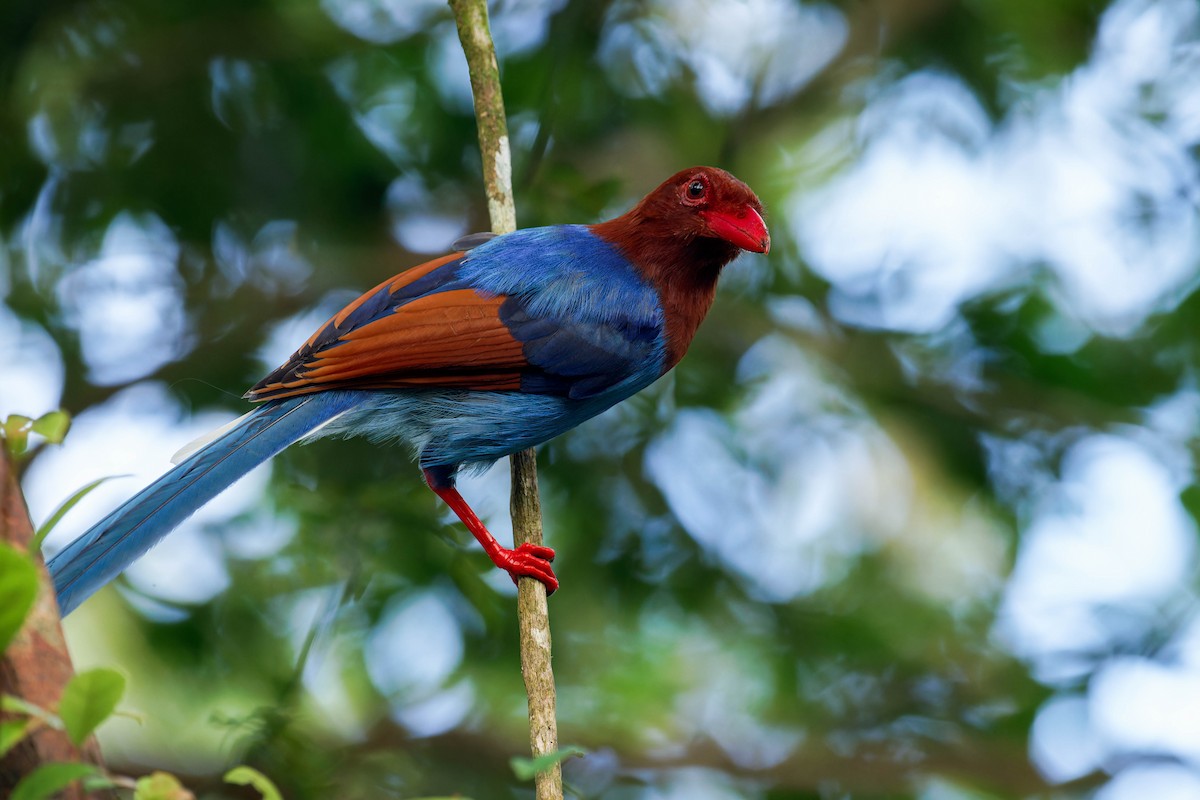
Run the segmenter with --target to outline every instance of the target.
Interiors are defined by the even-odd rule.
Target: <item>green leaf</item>
[[[0,759],[5,755],[15,746],[30,733],[31,720],[27,719],[7,720],[0,721]]]
[[[254,768],[244,765],[233,768],[225,774],[224,781],[238,785],[250,785],[262,795],[263,800],[282,800],[282,796],[271,780]]]
[[[125,690],[125,678],[119,673],[111,669],[97,668],[76,675],[67,685],[60,700],[58,712],[72,741],[78,746],[93,732],[95,728],[113,713]]]
[[[5,649],[21,627],[36,598],[38,589],[38,574],[33,562],[24,554],[8,544],[0,544],[0,652]]]
[[[137,781],[133,800],[194,800],[194,795],[182,785],[174,775],[165,772],[157,771],[150,775],[141,778]]]
[[[14,457],[22,455],[27,447],[28,436],[32,423],[31,418],[21,415],[13,414],[8,417],[0,427],[0,433],[5,441],[9,453]]]
[[[74,762],[52,762],[41,765],[24,777],[17,785],[10,796],[10,800],[40,800],[51,797],[74,781],[98,773],[98,769],[93,765]]]
[[[81,500],[88,494],[103,483],[114,478],[128,477],[127,474],[101,477],[87,484],[75,492],[63,502],[37,530],[30,545],[30,552],[39,551],[45,538],[65,515]]]
[[[551,753],[546,754],[533,759],[518,757],[510,758],[510,765],[518,780],[526,781],[534,779],[536,775],[571,757],[582,757],[587,753],[583,748],[568,746]]]
[[[62,410],[56,410],[43,415],[32,423],[32,431],[45,438],[47,442],[57,444],[62,442],[70,426],[71,421],[68,413]]]

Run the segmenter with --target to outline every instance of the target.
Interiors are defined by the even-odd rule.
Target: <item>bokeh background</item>
[[[590,749],[566,774],[582,796],[614,800],[1039,797],[1126,800],[1200,798],[1200,607],[1197,602],[1200,249],[1200,4],[1192,0],[506,0],[491,7],[512,133],[520,224],[596,221],[619,213],[673,171],[699,162],[725,166],[757,189],[767,208],[774,249],[728,267],[715,308],[683,364],[650,390],[540,450],[542,493],[563,590],[551,600],[562,741]],[[89,479],[119,474],[68,516],[46,547],[51,552],[164,468],[178,446],[245,411],[240,395],[355,293],[487,226],[467,73],[447,7],[433,0],[9,0],[0,10],[0,415],[68,408],[76,418],[67,442],[36,457],[23,478],[35,521]],[[126,707],[145,716],[108,722],[100,738],[114,771],[175,770],[206,797],[222,797],[221,770],[248,761],[275,778],[289,798],[531,797],[506,764],[527,747],[511,587],[426,489],[404,451],[329,440],[289,451],[221,497],[66,622],[76,662],[119,667],[131,680]],[[463,486],[501,539],[508,530],[506,464]]]

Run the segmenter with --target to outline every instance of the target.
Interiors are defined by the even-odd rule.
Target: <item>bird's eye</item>
[[[708,182],[699,176],[697,176],[680,188],[680,201],[687,206],[699,206],[706,202],[706,198],[708,189]]]

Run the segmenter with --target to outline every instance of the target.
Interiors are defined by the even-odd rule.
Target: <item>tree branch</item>
[[[511,184],[511,155],[495,51],[488,24],[486,0],[449,0],[469,69],[476,114],[490,219],[494,233],[507,233],[516,229],[515,207]],[[551,641],[545,585],[534,579],[521,578],[518,585],[518,615],[522,671],[528,698],[531,749],[534,758],[557,751],[556,695],[551,662]],[[512,485],[511,502],[515,546],[527,543],[542,545],[541,513],[537,487],[536,460],[532,449],[511,456]],[[563,800],[561,767],[556,764],[535,777],[536,800]]]

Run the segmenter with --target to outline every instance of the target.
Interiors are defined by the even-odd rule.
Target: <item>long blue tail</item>
[[[63,616],[120,573],[199,508],[247,472],[356,405],[363,398],[359,392],[327,392],[265,403],[251,412],[74,540],[48,563]]]

